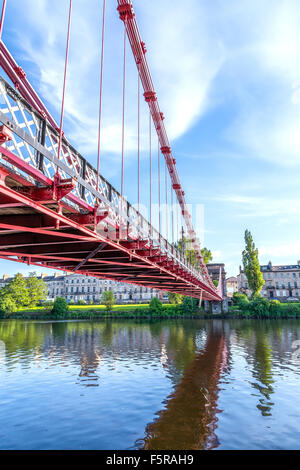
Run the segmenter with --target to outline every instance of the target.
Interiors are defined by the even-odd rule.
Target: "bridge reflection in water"
[[[196,449],[212,448],[217,445],[217,438],[214,432],[217,425],[217,414],[218,384],[221,372],[227,367],[228,354],[222,322],[211,322],[206,330],[207,336],[206,342],[201,351],[197,352],[191,362],[187,364],[180,382],[168,400],[166,409],[159,413],[158,420],[146,427],[147,436],[144,440],[144,448],[149,450],[156,449]]]
[[[5,429],[5,435],[0,431],[0,448],[13,448],[186,449],[238,448],[259,446],[252,439],[261,439],[263,428],[277,442],[281,427],[273,424],[274,406],[277,402],[287,410],[280,418],[277,405],[276,416],[283,426],[293,426],[289,409],[291,391],[289,385],[300,379],[298,365],[293,363],[291,355],[293,341],[300,338],[300,327],[296,322],[220,321],[175,321],[146,323],[126,321],[80,322],[25,322],[12,320],[8,322],[0,322],[0,340],[4,345],[0,366],[1,381],[8,383],[6,389],[0,390],[0,399],[5,401],[5,414],[0,412],[0,429]],[[279,400],[276,391],[283,380],[285,384],[287,403],[283,390]],[[293,435],[296,446],[297,432],[289,432],[289,440]],[[60,417],[59,421],[53,420],[53,412]],[[299,417],[293,407],[296,425]],[[12,417],[8,424],[4,417],[8,415]],[[287,415],[289,422],[284,421]]]

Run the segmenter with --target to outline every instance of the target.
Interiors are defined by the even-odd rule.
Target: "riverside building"
[[[151,301],[152,297],[157,297],[164,301],[168,301],[168,294],[157,290],[119,282],[74,274],[61,275],[57,273],[51,276],[44,275],[40,276],[47,285],[48,293],[47,300],[55,300],[56,297],[64,297],[69,302],[77,303],[81,301],[88,303],[100,303],[103,291],[113,290],[116,303],[143,303]],[[0,289],[13,279],[8,275],[4,275],[0,282]]]

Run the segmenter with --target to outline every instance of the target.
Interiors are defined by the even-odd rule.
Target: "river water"
[[[300,322],[295,320],[273,321],[245,320],[200,320],[140,322],[129,321],[69,322],[12,321],[0,321],[0,449],[239,449],[300,449],[300,356],[295,349],[300,338]]]

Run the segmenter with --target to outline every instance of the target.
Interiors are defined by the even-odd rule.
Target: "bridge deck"
[[[213,285],[209,284],[203,273],[191,266],[185,256],[166,240],[101,176],[97,187],[96,170],[64,139],[60,159],[57,158],[58,132],[14,90],[0,77],[0,120],[4,125],[0,134],[2,145],[0,149],[0,258],[46,267],[146,286],[165,291],[176,292],[209,300],[221,300]]]

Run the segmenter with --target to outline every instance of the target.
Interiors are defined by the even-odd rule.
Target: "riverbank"
[[[160,311],[156,312],[150,310],[149,306],[138,307],[126,306],[128,308],[115,308],[111,311],[108,311],[104,308],[99,309],[91,306],[77,306],[60,315],[54,315],[50,310],[40,309],[33,309],[21,311],[2,316],[2,319],[39,320],[87,320],[110,319],[193,319],[205,319],[213,317],[202,310],[194,312],[184,312],[172,305],[168,305],[163,307]]]
[[[151,309],[150,304],[120,305],[114,305],[111,310],[107,310],[104,305],[70,305],[67,311],[57,315],[52,312],[52,307],[36,307],[28,309],[24,308],[9,314],[2,314],[1,318],[7,320],[11,319],[30,320],[91,320],[114,319],[133,319],[137,320],[166,319],[263,319],[300,319],[300,304],[294,304],[290,303],[282,304],[278,302],[269,302],[264,299],[260,299],[246,302],[242,297],[238,303],[230,307],[228,313],[218,314],[207,313],[202,309],[197,308],[192,309],[182,305],[165,304],[160,308],[156,310]]]
[[[218,319],[223,320],[262,320],[266,319],[273,320],[279,320],[300,319],[300,314],[294,314],[266,315],[253,314],[252,312],[245,312],[235,309],[231,310],[225,314],[213,314],[205,313],[203,310],[191,313],[182,313],[168,312],[164,311],[159,313],[152,313],[148,310],[132,311],[115,311],[111,312],[101,311],[95,311],[91,309],[87,311],[78,311],[74,310],[58,316],[54,315],[50,312],[41,311],[31,312],[18,312],[1,317],[0,320],[37,320],[42,321],[85,320],[122,320],[145,320],[149,321],[154,320],[208,320],[206,319],[214,320]]]

